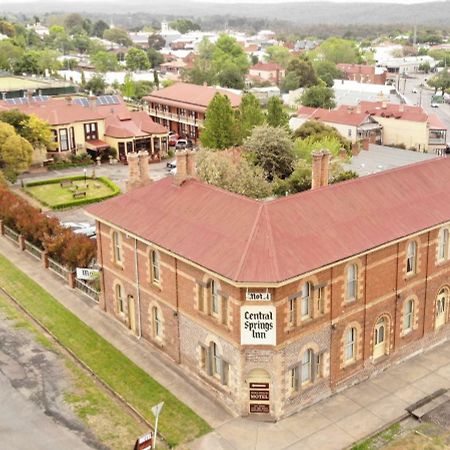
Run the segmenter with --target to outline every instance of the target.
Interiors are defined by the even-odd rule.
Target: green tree
[[[13,44],[11,40],[4,40],[0,42],[0,69],[9,71],[15,67],[17,63],[22,57],[24,53],[23,49]]]
[[[164,58],[162,54],[153,48],[149,48],[147,51],[147,55],[151,68],[159,67],[164,61]]]
[[[284,109],[282,101],[279,97],[274,96],[269,99],[268,103],[268,107],[267,122],[269,126],[274,127],[282,127],[287,128],[289,121],[289,117]]]
[[[431,87],[435,89],[435,93],[440,89],[442,93],[443,96],[445,92],[445,91],[450,88],[450,73],[445,69],[440,72],[432,78],[427,81],[427,84]]]
[[[79,53],[85,53],[89,50],[91,42],[90,38],[85,34],[80,34],[73,37],[73,44],[76,49]]]
[[[304,123],[298,128],[294,131],[294,137],[304,140],[311,138],[315,141],[319,141],[328,138],[334,138],[340,141],[340,146],[346,149],[346,150],[350,150],[351,146],[351,142],[345,138],[340,134],[336,128],[330,126],[315,120],[311,120]]]
[[[65,29],[69,31],[70,34],[76,27],[83,28],[84,20],[84,19],[80,14],[76,13],[71,13],[66,16],[64,20],[64,25]]]
[[[330,109],[335,108],[336,104],[334,100],[334,90],[326,86],[322,86],[318,85],[307,88],[300,97],[300,101],[302,105],[312,107],[318,107]]]
[[[212,149],[223,149],[232,146],[235,142],[235,118],[231,103],[228,97],[217,92],[209,104],[206,111],[206,118],[204,124],[204,128],[201,133],[200,140],[204,147]]]
[[[337,68],[336,64],[330,61],[319,61],[314,64],[315,70],[319,78],[329,87],[333,86],[334,79],[343,79],[343,73]]]
[[[14,25],[6,20],[3,19],[2,21],[0,18],[0,33],[5,35],[9,37],[10,38],[14,37],[16,33]]]
[[[199,44],[196,57],[192,69],[188,70],[184,73],[184,77],[191,83],[201,85],[205,83],[209,85],[215,84],[217,77],[217,73],[213,58],[215,46],[207,38],[203,38]]]
[[[104,79],[101,75],[95,75],[86,83],[85,84],[85,88],[86,90],[91,92],[95,95],[101,95],[105,93],[106,85],[106,83]]]
[[[182,34],[188,33],[190,31],[200,30],[201,29],[199,24],[195,23],[190,20],[186,19],[177,19],[177,20],[170,22],[170,27],[178,31]]]
[[[147,54],[144,50],[136,48],[131,48],[128,52],[126,58],[126,64],[128,69],[132,71],[147,70],[150,68],[150,63],[148,59]]]
[[[111,41],[123,46],[128,46],[132,45],[132,42],[128,36],[128,34],[126,30],[119,28],[112,28],[104,31],[103,36],[104,39]]]
[[[17,74],[27,73],[30,74],[41,74],[39,56],[38,52],[34,51],[26,51],[22,56],[14,65],[14,73]]]
[[[144,80],[140,80],[135,82],[135,98],[138,100],[142,99],[144,96],[148,95],[152,92],[154,88],[154,84],[152,82]]]
[[[165,45],[165,39],[159,34],[157,33],[153,33],[155,34],[150,35],[148,39],[148,44],[150,49],[151,48],[157,50],[161,50]]]
[[[101,38],[103,37],[104,33],[108,28],[109,30],[109,26],[105,21],[101,20],[97,20],[93,25],[92,30],[92,36],[98,37]]]
[[[300,84],[300,81],[298,76],[293,72],[289,72],[282,81],[281,84],[281,89],[283,92],[287,92],[298,89]]]
[[[217,79],[220,86],[229,88],[238,89],[244,89],[244,79],[241,71],[238,66],[231,62],[227,62],[223,68],[218,72]]]
[[[289,134],[284,128],[278,127],[275,128],[267,125],[263,125],[254,128],[251,135],[244,141],[244,148],[251,162],[255,165],[261,167],[264,171],[268,180],[271,181],[277,178],[283,179],[289,176],[293,170],[295,157],[293,150],[293,144]]]
[[[288,65],[286,71],[287,77],[289,77],[289,81],[284,84],[289,83],[290,90],[299,88],[300,87],[307,87],[312,86],[318,83],[318,79],[315,72],[313,67],[310,61],[302,59],[293,59]],[[295,80],[297,83],[297,87],[293,88]]]
[[[430,63],[426,62],[419,65],[419,71],[421,71],[425,73],[429,73],[431,69]]]
[[[159,80],[159,76],[157,71],[155,69],[153,72],[154,85],[158,88],[156,89],[159,89],[159,84],[160,86]]]
[[[239,139],[239,143],[242,143],[251,133],[254,127],[264,124],[265,118],[258,100],[254,95],[250,93],[243,94],[237,115],[237,124]]]
[[[317,52],[322,55],[323,59],[333,62],[336,64],[343,63],[357,63],[359,58],[359,53],[357,48],[354,42],[349,40],[336,37],[331,37],[324,41],[320,46]]]
[[[264,172],[260,167],[252,166],[245,158],[239,157],[237,158],[231,153],[226,150],[213,152],[203,149],[198,152],[197,161],[197,173],[200,179],[205,182],[232,192],[254,198],[263,198],[268,197],[271,193],[271,187],[265,178]]]
[[[241,46],[237,42],[235,38],[227,35],[221,34],[214,46],[213,55],[213,61],[217,70],[228,62],[232,63],[238,67],[242,74],[246,73],[249,67],[249,61],[247,56]]]
[[[292,57],[288,49],[284,47],[275,45],[267,47],[265,51],[267,55],[266,60],[269,62],[273,62],[278,64],[284,68],[287,67]]]
[[[119,67],[118,63],[117,58],[115,54],[104,51],[100,51],[95,54],[91,56],[91,61],[95,67],[96,71],[104,73],[110,71],[115,71]]]

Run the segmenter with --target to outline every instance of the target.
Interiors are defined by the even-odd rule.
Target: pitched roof
[[[148,102],[156,102],[176,106],[184,107],[192,109],[196,109],[204,111],[216,93],[220,93],[226,95],[230,100],[232,106],[235,107],[239,106],[241,100],[240,96],[223,89],[207,86],[203,86],[192,84],[179,82],[157,91],[153,91],[149,96],[143,98]]]
[[[333,110],[329,110],[321,108],[300,107],[298,111],[298,116],[306,118],[309,120],[316,120],[325,122],[355,126],[359,126],[369,120],[369,114],[353,107],[343,105],[338,108]]]
[[[280,282],[420,231],[450,220],[450,158],[440,158],[403,167],[266,202],[246,198],[194,180],[186,181],[181,187],[175,186],[169,177],[115,198],[86,208],[91,214],[200,265],[231,280],[247,283]]]
[[[426,122],[428,119],[428,115],[422,107],[418,106],[413,106],[402,104],[384,103],[380,101],[378,102],[361,101],[359,105],[362,111],[364,111],[373,116],[391,118],[399,119],[418,122]]]
[[[435,114],[429,114],[429,121],[430,129],[446,130],[448,128],[447,127],[440,118],[440,117]]]
[[[337,64],[337,68],[342,71],[348,74],[355,74],[359,73],[361,74],[370,75],[375,73],[375,66],[366,65],[362,64],[351,64],[339,63],[341,64]]]
[[[283,67],[276,63],[268,62],[270,63],[258,63],[251,67],[250,70],[265,71],[274,71],[278,70],[283,71]]]

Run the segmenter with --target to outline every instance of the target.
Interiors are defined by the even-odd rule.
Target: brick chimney
[[[140,177],[140,181],[141,185],[149,184],[153,181],[149,176],[149,155],[148,151],[139,151],[138,154],[138,164]]]
[[[330,153],[327,149],[323,149],[325,150],[322,150],[321,173],[321,186],[326,186],[328,185],[329,177],[329,163],[331,154]]]
[[[403,103],[400,103],[399,106],[399,112],[402,113],[405,111],[404,105],[405,106]]]
[[[89,106],[92,110],[93,109],[96,107],[97,101],[97,97],[92,95],[91,94],[88,98]]]
[[[187,150],[186,153],[186,160],[187,158],[186,169],[187,177],[190,178],[196,178],[196,154],[194,150]]]
[[[174,183],[179,186],[187,179],[187,154],[186,150],[180,150],[176,152],[176,174],[174,178]]]
[[[127,192],[137,187],[141,186],[141,181],[139,163],[139,157],[137,153],[131,152],[127,154],[127,159],[129,170],[129,175],[126,184]]]
[[[311,189],[315,189],[321,186],[322,168],[322,151],[314,151],[312,154],[312,182]]]

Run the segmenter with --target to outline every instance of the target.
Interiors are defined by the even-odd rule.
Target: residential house
[[[337,67],[344,75],[345,79],[356,81],[360,83],[377,84],[384,85],[386,82],[386,70],[382,68],[369,65],[357,64],[338,64]]]
[[[249,68],[249,74],[248,79],[255,81],[263,82],[265,81],[275,85],[279,85],[285,76],[285,69],[281,66],[278,63],[259,63]]]
[[[225,191],[197,180],[195,173],[195,152],[180,152],[177,156],[177,175],[132,190],[125,194],[87,208],[88,213],[96,219],[101,291],[100,307],[117,320],[117,332],[131,332],[177,362],[186,377],[206,388],[238,415],[277,420],[383,371],[389,367],[450,338],[450,247],[450,158],[439,158],[328,186],[328,152],[313,153],[313,190],[268,201],[259,201]],[[134,165],[133,174],[148,173],[147,167],[138,171]],[[135,157],[133,165],[146,159]]]
[[[210,102],[216,93],[220,93],[227,96],[230,100],[232,107],[237,108],[240,103],[240,96],[223,89],[212,87],[179,82],[161,90],[153,91],[150,95],[143,98],[146,104],[148,114],[154,121],[175,132],[180,136],[186,137],[195,140],[199,138],[200,131],[203,126],[206,110]]]

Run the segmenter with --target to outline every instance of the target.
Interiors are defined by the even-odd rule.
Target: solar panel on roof
[[[82,98],[77,98],[73,100],[73,104],[77,104],[85,107],[89,106],[89,100],[87,98],[81,97]]]
[[[99,96],[97,99],[97,104],[100,105],[110,105],[119,104],[120,102],[119,98],[117,96],[111,95],[102,95],[104,96]]]

